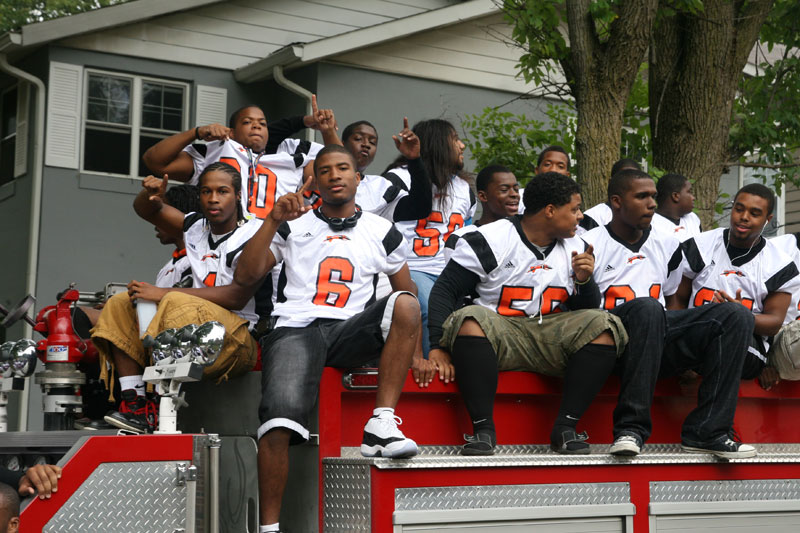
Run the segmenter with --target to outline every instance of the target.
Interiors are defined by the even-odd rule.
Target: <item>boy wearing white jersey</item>
[[[762,184],[747,184],[735,195],[730,216],[730,227],[708,231],[683,243],[685,262],[682,281],[677,295],[680,306],[691,308],[717,302],[734,302],[747,308],[755,317],[754,332],[741,375],[744,380],[759,377],[766,364],[770,338],[778,333],[786,320],[792,296],[800,290],[800,279],[797,266],[788,255],[772,242],[761,235],[766,224],[771,220],[775,202],[774,193]]]
[[[612,213],[610,205],[605,201],[588,209],[583,213],[584,217],[581,221],[578,236],[596,227],[608,224],[612,217]],[[623,170],[628,169],[641,170],[641,165],[636,161],[631,159],[623,158],[614,163],[611,170],[611,177]]]
[[[257,348],[249,330],[257,322],[252,297],[236,306],[226,305],[203,287],[213,287],[230,283],[245,243],[254,234],[260,223],[256,221],[245,222],[241,217],[240,193],[241,179],[236,169],[224,163],[215,163],[207,167],[200,179],[199,190],[202,213],[183,213],[162,202],[168,178],[160,179],[150,176],[143,181],[143,189],[133,203],[137,214],[170,235],[182,235],[191,267],[193,288],[164,288],[133,280],[128,286],[128,294],[117,294],[109,300],[92,333],[92,339],[97,347],[101,358],[101,375],[111,390],[106,362],[111,363],[120,379],[122,398],[119,410],[105,416],[107,422],[121,428],[140,433],[152,431],[156,426],[155,405],[144,397],[143,368],[150,364],[140,340],[136,312],[130,302],[139,299],[158,302],[158,309],[145,333],[154,336],[165,329],[216,320],[225,326],[226,333],[222,351],[213,364],[204,370],[204,377],[223,379],[243,373],[255,365]]]
[[[472,420],[474,433],[461,452],[466,455],[492,455],[496,443],[495,430],[492,414],[499,370],[524,370],[565,377],[564,391],[561,407],[551,433],[551,448],[559,453],[574,454],[590,453],[585,435],[575,433],[576,424],[612,370],[627,341],[627,335],[619,318],[598,310],[599,292],[592,276],[594,265],[591,247],[575,235],[580,216],[580,188],[573,180],[561,174],[550,172],[532,177],[524,192],[525,214],[488,224],[460,238],[450,260],[434,286],[431,296],[431,359],[452,360],[458,377],[459,387]],[[467,293],[477,294],[473,305],[456,310]]]
[[[656,201],[658,206],[651,222],[653,230],[661,234],[672,235],[683,241],[700,234],[702,230],[700,219],[693,211],[695,197],[692,192],[692,184],[686,177],[679,174],[666,174],[659,179],[656,186],[657,192]]]
[[[381,353],[375,412],[366,424],[361,452],[366,456],[407,457],[417,454],[417,445],[400,432],[394,410],[420,335],[419,309],[405,259],[406,249],[402,234],[387,220],[361,210],[354,204],[358,179],[354,157],[342,146],[329,146],[322,150],[315,161],[316,184],[323,202],[320,208],[312,210],[304,205],[302,192],[281,197],[263,225],[245,249],[232,285],[222,289],[233,304],[243,302],[278,261],[283,261],[278,300],[274,313],[277,318],[276,328],[263,340],[262,400],[258,415],[262,423],[258,430],[261,531],[277,531],[282,497],[288,473],[288,445],[308,440],[308,416],[315,403],[323,366],[353,367],[370,360]],[[376,301],[374,282],[380,272],[387,273],[395,293]]]
[[[611,221],[584,234],[581,238],[594,246],[597,265],[594,276],[603,296],[601,306],[622,319],[630,338],[625,354],[620,360],[621,387],[618,405],[614,412],[614,443],[609,451],[616,455],[637,455],[651,432],[650,408],[657,378],[678,373],[689,367],[703,375],[697,407],[685,420],[681,434],[685,451],[713,454],[728,458],[748,457],[755,454],[754,448],[728,439],[734,418],[740,371],[752,326],[752,319],[742,307],[735,304],[721,304],[702,309],[664,312],[664,307],[678,288],[682,255],[680,242],[672,235],[663,236],[653,232],[650,225],[655,209],[656,185],[645,172],[629,169],[613,174],[608,187],[608,201],[613,213]]]

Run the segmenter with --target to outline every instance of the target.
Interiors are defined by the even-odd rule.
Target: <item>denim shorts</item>
[[[292,430],[291,443],[296,444],[309,440],[308,417],[316,402],[322,371],[325,366],[344,368],[358,367],[379,356],[388,335],[396,299],[401,294],[414,295],[403,291],[393,293],[369,305],[360,313],[346,320],[318,319],[304,328],[282,327],[274,330],[262,339],[262,395],[259,411],[260,424],[257,434],[258,440],[272,428],[281,427]]]

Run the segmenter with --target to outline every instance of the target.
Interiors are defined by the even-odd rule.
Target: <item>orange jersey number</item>
[[[354,274],[354,267],[348,259],[339,257],[329,257],[320,262],[317,283],[317,290],[313,300],[314,305],[326,305],[340,308],[344,307],[349,299],[352,290],[347,286],[347,282],[352,282]]]
[[[413,251],[419,257],[433,257],[439,252],[441,244],[440,241],[441,232],[434,227],[428,227],[428,222],[439,223],[443,223],[443,216],[441,212],[437,211],[432,211],[430,215],[425,219],[420,219],[417,223],[415,231],[418,237],[413,240]],[[446,242],[447,238],[456,230],[464,226],[463,215],[456,213],[452,213],[448,220],[447,230],[444,235],[442,241]]]

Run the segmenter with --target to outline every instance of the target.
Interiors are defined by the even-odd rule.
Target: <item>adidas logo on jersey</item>
[[[328,236],[325,238],[325,242],[331,242],[335,240],[351,240],[350,238],[344,235],[334,235],[332,236]]]
[[[314,237],[313,236],[313,234],[309,232],[307,232],[301,236],[304,238]]]
[[[627,263],[627,264],[631,264],[637,260],[644,260],[646,256],[639,254],[638,254],[628,258]]]
[[[604,271],[605,273],[610,272],[616,269],[610,264],[609,264],[605,267]]]
[[[504,266],[503,268],[505,269],[514,268],[515,265],[514,264],[512,261],[508,261]]]
[[[735,275],[739,277],[745,277],[745,275],[742,271],[736,270],[726,270],[721,273],[721,275],[727,277],[731,275]]]
[[[532,266],[530,267],[529,272],[534,273],[538,270],[540,269],[545,270],[549,270],[553,269],[549,266],[545,264],[540,264],[542,265],[538,265]]]

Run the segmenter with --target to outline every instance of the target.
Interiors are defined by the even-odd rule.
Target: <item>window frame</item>
[[[189,126],[190,98],[191,83],[167,78],[161,78],[148,75],[120,72],[91,68],[84,68],[83,77],[83,85],[81,97],[81,137],[79,167],[79,173],[117,178],[143,180],[143,177],[138,176],[140,139],[143,132],[160,134],[173,135],[187,130]],[[85,170],[84,163],[87,125],[92,125],[87,118],[88,112],[88,102],[89,80],[91,75],[95,75],[131,79],[130,116],[130,124],[125,127],[130,128],[131,137],[130,148],[129,174],[123,174],[93,170]],[[161,130],[154,128],[142,127],[143,98],[142,86],[146,82],[176,86],[183,88],[183,117],[180,131]],[[93,125],[97,128],[103,128],[103,124]]]
[[[15,156],[18,131],[18,127],[19,111],[18,107],[20,83],[14,83],[0,90],[0,104],[7,95],[13,91],[17,91],[14,100],[15,124],[13,133],[8,135],[5,137],[0,137],[0,143],[13,138],[15,150],[12,150],[11,175],[8,180],[0,184],[2,186],[12,183],[16,180],[15,171]],[[0,125],[5,118],[2,113],[3,109],[2,105],[0,105]]]

